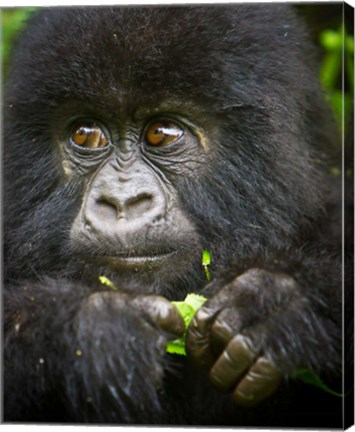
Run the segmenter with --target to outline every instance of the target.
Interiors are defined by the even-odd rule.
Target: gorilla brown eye
[[[183,134],[183,130],[179,127],[173,123],[169,122],[157,122],[151,124],[148,128],[146,132],[145,138],[147,143],[153,146],[162,146],[170,144],[178,140]]]
[[[77,145],[82,147],[93,148],[99,148],[106,147],[109,142],[105,134],[101,128],[94,124],[90,125],[80,126],[75,129],[71,136],[72,142]]]

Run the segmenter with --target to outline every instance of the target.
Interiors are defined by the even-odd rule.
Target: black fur
[[[51,9],[35,15],[16,46],[6,89],[4,149],[5,276],[4,305],[5,334],[4,339],[5,358],[4,381],[5,421],[42,421],[175,424],[201,425],[341,427],[341,400],[291,379],[290,374],[299,367],[309,367],[340,392],[341,354],[341,309],[340,220],[327,213],[335,205],[327,202],[333,179],[327,175],[328,154],[333,151],[337,139],[317,78],[317,69],[304,26],[289,7],[275,4],[230,6]],[[164,101],[172,112],[183,112],[197,122],[208,139],[207,150],[191,169],[188,163],[162,168],[167,179],[176,189],[181,207],[197,232],[196,249],[190,252],[190,264],[183,263],[168,277],[125,276],[77,257],[69,241],[69,233],[83,196],[82,180],[65,180],[55,136],[71,114],[82,107],[95,115],[124,122],[139,108]],[[281,358],[280,363],[286,378],[277,393],[252,410],[235,408],[228,394],[220,393],[209,384],[207,371],[192,364],[189,358],[164,357],[166,334],[131,306],[130,297],[146,292],[162,295],[171,300],[184,298],[187,292],[204,290],[205,276],[199,260],[202,247],[212,251],[214,282],[204,292],[212,297],[221,291],[224,285],[251,268],[260,268],[272,273],[287,273],[298,283],[297,299],[308,306],[288,316],[288,308],[262,325],[272,359]],[[107,290],[96,282],[99,274],[107,274],[127,295],[115,303],[107,302],[104,315],[98,306],[87,315],[86,302],[92,293]],[[275,309],[279,289],[257,286],[255,294],[247,296],[245,314],[258,319]]]

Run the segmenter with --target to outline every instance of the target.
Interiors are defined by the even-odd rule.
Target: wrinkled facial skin
[[[77,116],[82,111],[74,104],[59,108],[56,117],[55,144],[59,149],[60,159],[64,180],[79,184],[83,192],[79,209],[70,229],[70,247],[75,257],[85,263],[88,268],[94,263],[115,275],[120,273],[120,280],[124,277],[169,283],[175,280],[177,272],[189,272],[192,264],[202,274],[200,260],[202,248],[196,228],[181,204],[178,193],[179,177],[189,177],[204,159],[206,152],[200,129],[180,116],[154,111],[154,118],[150,112],[145,112],[144,119],[123,121],[119,116],[105,123],[108,116],[102,115],[95,118]],[[67,122],[69,109],[76,109],[74,121]],[[65,125],[58,129],[58,123]]]
[[[68,234],[70,251],[75,262],[79,261],[86,274],[93,278],[102,272],[112,277],[140,280],[147,282],[145,292],[154,291],[156,283],[173,284],[191,270],[197,273],[200,279],[205,279],[201,261],[203,247],[195,224],[180,202],[180,182],[195,175],[197,167],[202,168],[206,157],[206,142],[203,129],[196,118],[194,122],[180,113],[170,112],[173,102],[169,106],[138,107],[133,116],[116,109],[108,110],[106,106],[93,113],[91,104],[81,104],[71,101],[58,107],[53,117],[53,146],[59,156],[63,181],[79,190],[80,202]],[[126,106],[128,102],[117,94],[113,103],[119,106]]]

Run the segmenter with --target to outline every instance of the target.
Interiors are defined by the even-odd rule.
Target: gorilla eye
[[[147,143],[153,146],[162,146],[170,144],[178,140],[183,134],[183,130],[172,122],[157,122],[151,124],[148,128],[146,132],[145,137]]]
[[[82,147],[91,148],[101,148],[106,147],[109,143],[108,138],[100,127],[94,124],[90,125],[86,125],[77,127],[74,131],[71,136],[71,140],[74,144]]]

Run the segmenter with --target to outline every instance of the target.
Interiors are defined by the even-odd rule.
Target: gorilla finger
[[[236,384],[246,373],[254,362],[258,355],[259,351],[250,338],[243,335],[239,334],[233,338],[212,368],[210,372],[210,380],[219,390],[226,391],[232,389]]]
[[[107,310],[106,307],[125,307],[127,298],[125,294],[113,292],[103,291],[105,292],[95,292],[88,297],[85,302],[84,308],[89,311],[98,311]]]
[[[235,295],[235,286],[234,281],[225,285],[224,285],[222,289],[220,287],[217,292],[213,292],[215,289],[212,283],[211,286],[212,293],[208,290],[204,289],[204,295],[210,298],[208,301],[208,305],[210,308],[215,310],[225,308],[230,306],[231,300]]]
[[[260,357],[252,367],[248,373],[238,385],[234,392],[233,397],[235,403],[240,406],[246,407],[250,407],[255,405],[272,394],[279,386],[283,378],[283,373],[271,361],[264,357]]]
[[[210,332],[211,334],[211,340],[212,348],[214,353],[219,356],[236,333],[237,334],[241,332],[242,326],[242,320],[238,313],[235,312],[235,309],[229,308],[223,310],[217,317],[213,324]]]
[[[209,367],[214,363],[215,359],[211,351],[210,342],[210,331],[215,315],[215,311],[207,307],[203,307],[197,311],[197,312],[189,326],[186,338],[186,349],[189,356],[199,365]]]
[[[152,322],[156,324],[164,330],[175,335],[180,336],[184,335],[185,327],[184,321],[183,319],[174,305],[162,296],[146,296],[142,295],[135,298],[132,303],[136,307],[146,313],[147,313]]]

